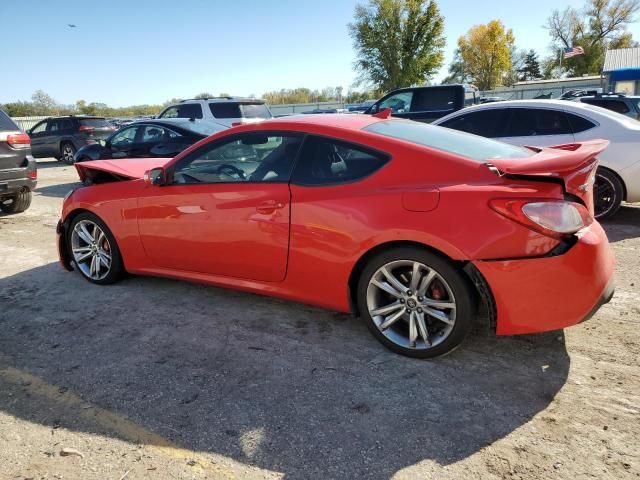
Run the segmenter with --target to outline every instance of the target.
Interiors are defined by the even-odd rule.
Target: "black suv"
[[[395,90],[388,93],[365,111],[364,114],[374,114],[389,108],[392,110],[391,116],[424,122],[430,122],[468,106],[480,103],[480,95],[478,89],[473,85],[454,84],[446,85],[419,87],[411,87]]]
[[[72,164],[74,156],[77,150],[86,145],[94,144],[108,137],[117,129],[104,118],[85,116],[65,116],[61,117],[49,118],[38,123],[26,132],[31,137],[31,147],[33,156],[37,158],[53,157],[68,164]]]
[[[17,213],[25,211],[30,205],[33,191],[36,187],[37,173],[36,163],[31,154],[29,137],[12,121],[10,117],[0,110],[0,210],[5,213]]]
[[[592,91],[573,91],[567,92],[560,98],[571,100],[578,101],[610,110],[627,116],[635,119],[640,120],[640,96],[630,96],[620,93],[600,93]]]

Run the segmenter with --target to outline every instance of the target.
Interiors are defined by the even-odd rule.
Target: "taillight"
[[[593,222],[593,218],[585,206],[579,203],[560,200],[530,199],[495,199],[490,201],[490,207],[498,213],[526,227],[553,238],[561,238],[572,234],[589,225]]]
[[[13,147],[18,147],[16,148],[25,147],[30,145],[30,138],[27,134],[21,133],[19,134],[9,134],[6,139],[7,144]]]
[[[32,171],[28,171],[27,176],[28,174],[28,178],[35,180],[37,179],[37,170],[30,170]]]
[[[95,129],[95,127],[88,126],[84,125],[81,125],[79,128],[79,132],[87,133],[90,134],[94,133]]]

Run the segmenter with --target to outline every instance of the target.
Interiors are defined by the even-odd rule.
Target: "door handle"
[[[281,202],[268,201],[261,204],[256,207],[257,212],[263,214],[269,214],[273,213],[277,210],[284,208],[285,204]]]

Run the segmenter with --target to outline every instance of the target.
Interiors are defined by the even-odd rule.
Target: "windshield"
[[[533,156],[533,152],[525,148],[515,146],[467,133],[445,128],[412,121],[395,120],[381,121],[367,126],[362,130],[406,141],[431,148],[456,154],[483,163],[491,159],[512,158],[520,158]]]

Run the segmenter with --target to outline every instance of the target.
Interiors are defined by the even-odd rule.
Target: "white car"
[[[613,215],[619,208],[622,201],[640,202],[640,122],[623,115],[598,107],[582,103],[557,100],[521,100],[484,104],[463,109],[436,120],[433,124],[500,140],[514,145],[548,146],[578,142],[595,139],[605,139],[611,142],[608,148],[599,155],[599,164],[594,187],[594,200],[597,218],[601,219]]]

